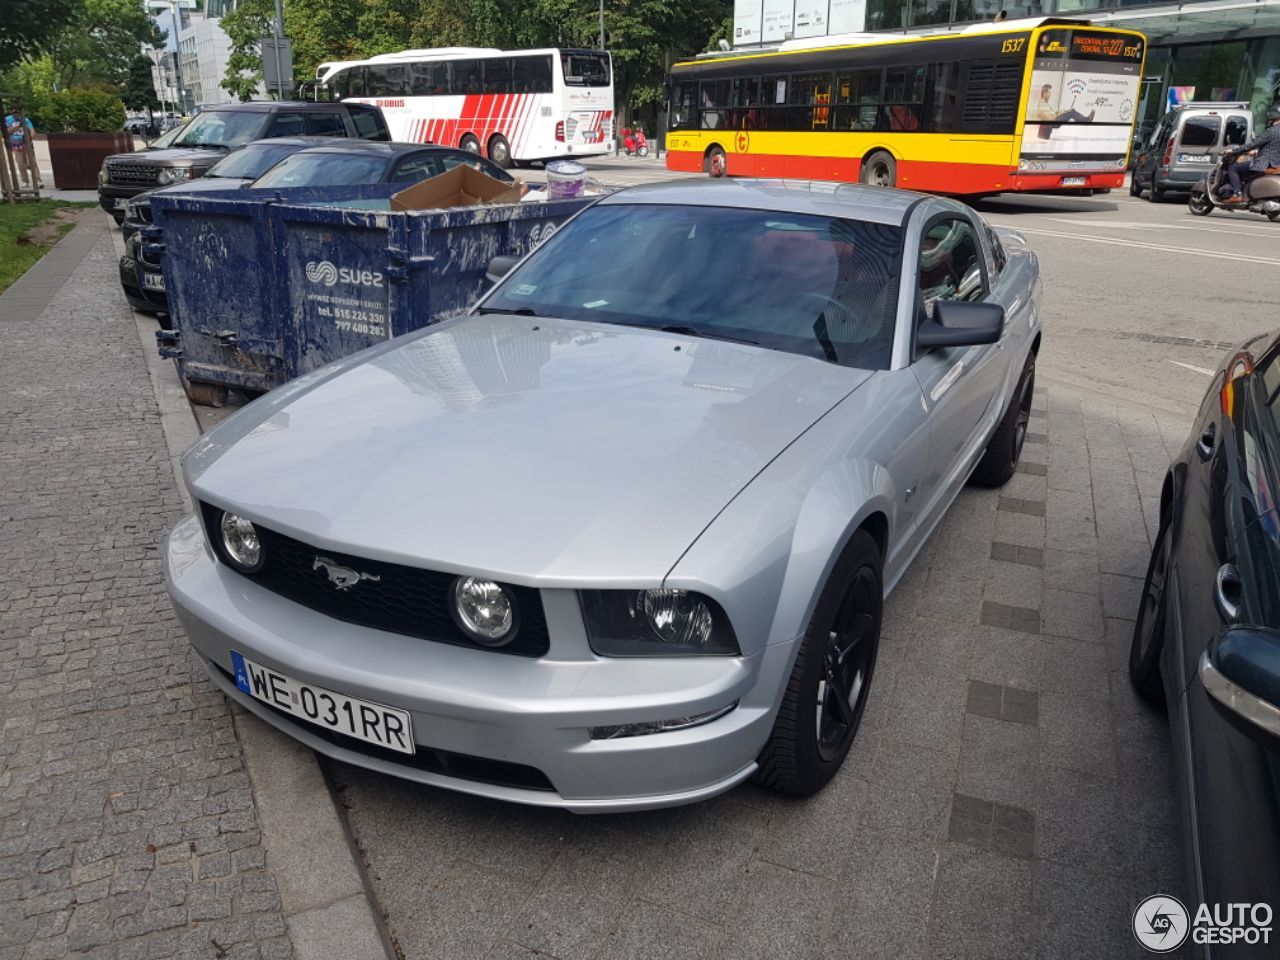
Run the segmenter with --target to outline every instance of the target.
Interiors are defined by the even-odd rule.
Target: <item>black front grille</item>
[[[529,790],[554,791],[553,785],[543,772],[530,766],[437,749],[416,744],[416,752],[412,755],[396,752],[302,720],[268,703],[255,701],[291,725],[340,747],[396,764],[464,780]],[[234,676],[220,665],[214,664],[233,686]]]
[[[157,183],[160,167],[156,165],[128,162],[116,162],[107,164],[108,178],[110,182],[135,184],[140,183]]]
[[[536,589],[504,585],[515,605],[516,637],[504,647],[483,647],[471,640],[454,621],[450,611],[450,595],[456,575],[358,557],[310,545],[260,526],[256,527],[264,551],[261,569],[242,575],[295,602],[345,622],[429,640],[497,652],[531,657],[544,656],[550,645],[540,595]],[[202,503],[205,524],[221,560],[233,569],[238,569],[225,558],[219,531],[222,510]],[[364,576],[347,588],[340,590],[330,578],[330,569],[339,565]]]

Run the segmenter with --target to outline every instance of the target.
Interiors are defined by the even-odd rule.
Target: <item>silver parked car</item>
[[[214,683],[253,713],[322,753],[366,767],[465,792],[581,811],[619,811],[699,801],[755,775],[768,784],[801,795],[821,789],[842,763],[858,728],[874,673],[883,601],[967,480],[1000,485],[1013,473],[1026,434],[1040,337],[1038,261],[1015,234],[1000,235],[958,202],[880,188],[824,183],[737,180],[656,185],[619,192],[588,208],[520,263],[494,262],[500,281],[471,312],[314,372],[267,395],[204,436],[183,460],[198,512],[173,530],[167,553],[168,591]]]

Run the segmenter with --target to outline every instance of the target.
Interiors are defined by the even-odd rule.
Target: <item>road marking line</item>
[[[1280,258],[1262,257],[1243,254],[1235,254],[1204,250],[1133,240],[1103,237],[1085,234],[1077,234],[1039,229],[1017,224],[997,224],[1009,227],[1025,234],[1080,240],[1098,243],[1148,249],[1162,252],[1186,254],[1215,259],[1280,266]]]
[[[1167,362],[1210,377],[1214,376],[1214,371],[1201,367],[1174,360],[1168,360]]]
[[[1053,221],[1070,225],[1104,226],[1125,229],[1143,229],[1197,231],[1236,235],[1246,232],[1255,235],[1264,235],[1274,239],[1280,239],[1280,232],[1272,228],[1248,229],[1258,225],[1249,223],[1238,224],[1237,229],[1219,229],[1212,226],[1197,224],[1172,224],[1152,222],[1126,221],[1086,220],[1063,217],[1048,217]],[[1224,222],[1220,220],[1216,223]]]

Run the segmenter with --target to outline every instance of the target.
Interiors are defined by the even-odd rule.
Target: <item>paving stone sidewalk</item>
[[[115,253],[103,217],[94,212],[0,300],[0,960],[168,958],[286,958],[292,955],[274,879],[266,867],[252,795],[227,704],[195,668],[163,590],[159,544],[182,510],[133,317],[118,294]]]

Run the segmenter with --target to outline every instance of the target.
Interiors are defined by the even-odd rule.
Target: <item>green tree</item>
[[[263,80],[262,63],[259,47],[259,40],[270,32],[270,24],[274,10],[272,0],[241,0],[237,8],[222,18],[220,23],[230,42],[227,72],[221,83],[222,87],[243,101],[252,99]]]
[[[141,0],[78,0],[65,27],[48,44],[48,52],[60,87],[103,85],[123,89],[128,80],[131,63],[143,46],[157,46],[163,43],[165,35],[151,18]]]
[[[157,109],[160,105],[156,96],[153,75],[153,65],[150,58],[140,53],[131,61],[122,98],[127,108],[137,111]]]
[[[4,13],[0,18],[0,71],[4,71],[24,58],[35,58],[47,51],[49,45],[70,23],[73,13],[80,6],[80,0],[6,0]]]

